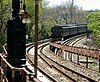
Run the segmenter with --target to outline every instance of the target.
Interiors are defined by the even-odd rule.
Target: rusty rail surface
[[[96,59],[100,59],[100,50],[95,50],[97,49],[93,50],[95,49],[88,49],[80,47],[66,46],[54,43],[50,43],[51,46],[61,49],[61,50],[73,53],[78,54],[84,56],[85,56]]]
[[[57,82],[57,80],[56,80],[50,75],[40,67],[39,66],[37,67],[40,72],[52,81],[55,82]],[[34,67],[34,63],[32,59],[31,59],[29,55],[30,55],[29,52],[29,50],[33,47],[35,46],[33,45],[31,45],[27,50],[27,55],[26,56],[27,60],[32,67]],[[49,42],[47,41],[42,41],[44,42],[40,42],[42,43]],[[39,45],[38,49],[42,47],[44,45],[40,46]],[[46,45],[50,43],[45,43],[47,44],[43,44]],[[49,39],[49,41],[50,41],[50,40]],[[38,56],[39,56],[39,55],[38,54]]]
[[[96,80],[85,75],[76,71],[65,66],[61,64],[60,64],[54,60],[53,60],[51,56],[51,58],[47,56],[47,55],[42,52],[42,49],[45,47],[42,47],[40,53],[41,51],[41,55],[38,56],[40,57],[41,56],[44,62],[45,61],[49,66],[50,64],[51,69],[53,67],[54,68],[60,72],[62,72],[63,76],[64,75],[74,82],[79,82],[77,80],[68,74],[67,74],[66,70],[69,72],[73,73],[71,74],[75,76],[74,74],[79,75],[77,77],[81,78],[80,77],[86,78],[89,82],[98,82]],[[52,63],[48,61],[50,61],[54,62]],[[78,64],[77,67],[79,67]],[[65,68],[65,72],[64,70]],[[45,44],[45,46],[46,46],[46,45]],[[55,63],[55,64],[54,65],[54,63]]]
[[[5,82],[9,82],[7,80],[7,78],[3,79],[5,78],[3,77],[7,77],[5,75],[4,73],[6,70],[7,65],[12,71],[12,81],[14,82],[14,74],[17,70],[18,71],[22,74],[22,82],[28,82],[26,80],[26,76],[28,76],[32,82],[40,82],[38,79],[30,76],[30,72],[28,70],[27,71],[25,67],[21,68],[18,68],[11,66],[3,56],[4,55],[0,54],[0,64],[1,62],[0,70],[1,68],[0,72],[1,70],[0,75],[0,82],[3,82],[4,79],[5,81]],[[5,68],[5,69],[4,70],[4,68]]]
[[[45,71],[42,69],[40,68],[42,67],[37,66],[39,67],[37,67],[39,71],[47,77],[54,82],[58,82],[56,80]],[[32,61],[28,55],[26,56],[28,61],[33,68],[34,66],[34,64],[33,59]]]

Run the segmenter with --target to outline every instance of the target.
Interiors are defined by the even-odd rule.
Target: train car
[[[87,31],[87,25],[85,24],[78,24],[77,27],[77,34],[80,34],[88,32]]]
[[[61,39],[62,38],[67,38],[80,34],[88,32],[87,31],[87,25],[85,24],[76,24],[72,25],[67,25],[63,26],[65,25],[55,26],[51,28],[52,36],[50,36],[54,39],[59,38]]]
[[[51,28],[51,34],[52,32],[51,36],[53,39],[56,38],[62,37],[62,28],[59,26],[55,26]]]
[[[65,38],[71,34],[69,34],[70,28],[70,26],[65,26],[61,27],[62,29],[62,38]]]
[[[70,37],[76,35],[77,33],[77,26],[75,24],[74,26],[70,26],[69,31],[69,35]]]
[[[64,25],[66,26],[59,25],[61,26],[55,26],[51,28],[51,34],[52,32],[51,36],[53,39],[57,38],[55,39],[66,38],[64,37],[69,36],[69,30],[70,26],[68,25]]]

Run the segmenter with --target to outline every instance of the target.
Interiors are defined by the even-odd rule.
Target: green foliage
[[[69,8],[67,4],[66,6],[66,9],[63,9],[63,6],[59,7],[61,6],[55,7],[48,7],[48,5],[49,3],[44,0],[39,0],[39,40],[49,38],[51,34],[51,30],[50,32],[51,27],[57,24],[66,24],[64,23],[65,21],[69,23],[70,21],[70,17],[69,20],[67,16],[64,20],[63,17],[63,13],[64,15],[63,11],[67,12],[65,13],[69,15],[69,11],[71,11],[67,9]],[[7,21],[11,16],[11,11],[12,13],[11,6],[11,1],[13,0],[0,0],[0,34],[1,32],[0,37],[1,37],[4,38],[1,40],[2,39],[0,38],[1,41],[0,43],[0,47],[1,46],[5,43],[2,42],[6,42],[6,34],[5,36],[6,32],[5,34],[6,30],[6,25]],[[29,37],[29,41],[32,42],[30,41],[34,41],[35,37],[34,38],[35,32],[35,0],[25,0],[26,8],[26,10],[31,17],[31,23],[29,24],[27,24],[27,33]],[[77,18],[79,17],[73,16]],[[78,19],[72,18],[76,20]],[[76,10],[78,10],[77,8]],[[83,19],[82,17],[81,19]]]
[[[41,28],[39,30],[39,39],[41,40],[42,39],[46,39],[50,37],[50,28],[48,28],[45,24],[41,24]]]
[[[11,0],[0,0],[0,52],[2,52],[2,46],[7,42],[6,29],[6,25],[7,21],[11,16]]]
[[[29,24],[27,24],[27,33],[29,37],[28,41],[29,39],[29,42],[34,41],[35,37],[34,38],[35,32],[35,6],[34,2],[35,4],[34,0],[27,0],[26,3],[26,7],[27,11],[31,16],[31,23]],[[39,33],[38,31],[39,39],[39,40],[48,38],[49,36],[50,38],[50,27],[49,29],[50,25],[46,24],[48,23],[48,21],[44,21],[42,17],[43,15],[43,9],[42,4],[42,0],[40,0],[39,3],[39,25],[38,23],[39,27]],[[50,21],[49,22],[50,24]]]
[[[33,28],[35,17],[35,7],[34,9],[35,5],[34,7],[35,3],[34,5],[35,1],[34,3],[35,0],[26,0],[25,3],[26,1],[25,5],[26,3],[26,10],[31,17],[31,23],[27,24],[27,33],[29,37],[28,38],[29,43],[30,42],[34,41],[34,32]]]
[[[6,39],[7,39],[5,34],[1,33],[0,34],[0,52],[4,51],[3,50],[2,46],[6,43]]]
[[[82,23],[86,20],[84,19],[86,15],[84,15],[84,13],[78,6],[74,5],[71,4],[73,3],[71,1],[69,4],[65,4],[67,3],[58,6],[52,7],[48,7],[48,5],[49,3],[44,0],[39,0],[39,23],[38,21],[39,25],[39,40],[47,38],[49,38],[51,34],[51,31],[50,30],[52,26],[62,24],[66,24],[71,23],[71,21],[72,20],[73,20],[72,22],[75,23],[73,22],[78,23],[82,22],[80,23]],[[28,26],[28,28],[27,33],[29,37],[28,41],[29,40],[30,41],[34,41],[35,37],[34,38],[35,32],[35,0],[26,0],[26,8],[27,12],[31,15],[31,23],[26,25]],[[72,19],[70,18],[70,13],[73,12],[73,14]],[[66,15],[65,20],[63,17],[66,12]],[[73,6],[73,10],[72,7],[72,6]],[[78,11],[77,13],[75,12]],[[80,13],[80,17],[79,15]]]
[[[100,45],[100,12],[93,12],[95,13],[90,13],[87,17],[89,21],[88,26],[93,32],[94,35],[97,43]]]

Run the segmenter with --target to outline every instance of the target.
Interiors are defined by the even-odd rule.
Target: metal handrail
[[[8,55],[6,47],[7,44],[6,44],[1,47],[3,48],[4,51],[4,54],[0,54],[0,60],[2,60],[2,61],[0,61],[0,62],[4,62],[2,63],[3,65],[0,66],[2,67],[4,72],[7,70],[4,69],[8,66],[12,70],[12,79],[14,81],[14,74],[16,71],[20,71],[22,73],[23,76],[22,77],[24,78],[23,82],[25,82],[25,78],[24,77],[27,75],[27,76],[29,76],[30,79],[31,79],[31,81],[33,81],[33,82],[41,82],[37,78],[34,77],[34,74],[33,77],[31,77],[33,75],[28,70],[26,70],[26,68],[24,67],[23,68],[16,68],[16,67],[14,67],[6,60],[7,57],[6,56]],[[44,43],[50,41],[50,39],[45,39],[45,40],[38,41],[40,45],[41,43]],[[26,47],[32,46],[31,45],[34,45],[34,42],[27,44]],[[5,63],[5,65],[3,63]],[[2,75],[5,76],[5,75]],[[32,62],[32,63],[34,63]],[[31,75],[31,76],[30,75]]]
[[[89,57],[97,59],[100,59],[100,50],[87,49],[85,48],[79,47],[67,46],[69,45],[66,46],[54,43],[50,43],[51,46],[58,48],[62,50],[66,51],[77,54]]]
[[[15,71],[19,71],[24,75],[22,76],[26,76],[26,75],[30,77],[28,78],[32,78],[30,79],[34,82],[40,82],[37,78],[31,77],[30,76],[30,72],[28,70],[27,71],[25,67],[21,68],[18,68],[14,67],[8,63],[6,59],[4,58],[2,54],[0,54],[0,58],[2,61],[3,62],[12,70],[12,81],[14,79],[14,75]],[[25,82],[25,79],[27,78],[24,77],[23,80],[24,78],[23,82]],[[2,66],[1,67],[2,69]],[[33,74],[33,76],[34,76],[34,75]]]

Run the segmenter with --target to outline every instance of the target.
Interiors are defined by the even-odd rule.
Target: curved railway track
[[[68,67],[67,67],[66,63],[68,63],[68,60],[67,62],[60,57],[56,55],[52,54],[53,53],[48,50],[47,52],[43,52],[45,51],[45,47],[47,47],[48,43],[45,44],[43,44],[39,46],[39,52],[38,56],[39,56],[38,70],[50,80],[50,82],[52,81],[53,82],[67,82],[65,81],[70,82],[99,82],[100,80],[100,74],[98,74],[98,76],[93,77],[95,78],[89,77],[88,76],[78,72],[79,71],[76,71]],[[27,55],[26,55],[28,62],[32,65],[30,66],[34,67],[33,57],[32,56],[28,53],[30,50],[31,49],[35,46],[33,44],[35,43],[30,43],[32,44],[27,45],[27,52],[26,51]],[[28,73],[29,75],[32,74],[32,76],[34,76],[34,74],[31,69],[29,72],[29,69],[25,68],[25,69]],[[32,81],[34,80],[36,82],[40,82],[39,80],[34,77],[30,79],[34,79]],[[77,69],[78,67],[82,70],[79,65],[75,65],[71,67],[75,67]],[[41,41],[40,44],[46,42],[48,41]],[[69,40],[67,40],[67,43],[72,42]],[[82,38],[78,39],[75,43],[81,39]],[[84,68],[83,71],[88,69]],[[66,41],[64,42],[65,44],[66,46]],[[49,54],[51,53],[52,55]],[[30,58],[32,57],[32,59]],[[48,71],[49,69],[49,73]],[[46,66],[43,66],[44,65]],[[96,78],[98,79],[95,79]]]
[[[91,78],[84,75],[85,74],[80,74],[80,73],[73,70],[59,63],[62,63],[58,61],[61,59],[57,60],[55,59],[57,58],[54,59],[56,60],[52,59],[55,57],[53,56],[54,57],[47,56],[43,51],[43,48],[46,46],[48,45],[46,44],[41,46],[38,48],[42,48],[40,50],[40,54],[38,56],[48,65],[45,65],[50,67],[48,68],[55,69],[56,72],[57,70],[58,74],[59,72],[61,77],[63,74],[64,78],[67,78],[65,79],[69,82],[98,82],[96,80],[92,79]],[[51,75],[49,75],[51,74],[43,71],[46,67],[43,67],[43,63],[39,63],[38,65],[38,69],[45,75],[54,82],[61,82],[56,79]],[[34,63],[30,57],[29,59],[31,62],[31,64]],[[63,59],[62,62],[64,62]],[[56,58],[57,56],[55,56]],[[48,70],[47,68],[46,70]]]
[[[56,70],[60,72],[65,76],[69,78],[72,82],[98,82],[94,80],[89,77],[86,76],[81,74],[80,73],[73,70],[61,64],[60,63],[60,62],[52,60],[53,59],[48,57],[41,51],[42,54],[38,56],[40,57],[51,67],[55,68]],[[73,75],[74,75],[74,76],[73,77]]]
[[[26,53],[27,53],[26,57],[30,65],[34,68],[34,66],[33,55],[29,54],[30,48],[31,50],[34,46],[33,42],[32,44],[26,45],[28,46],[27,49]],[[58,81],[45,71],[44,72],[44,68],[43,70],[42,68],[38,66],[37,69],[38,67],[38,71],[39,71],[44,75],[51,81],[54,82],[58,82]],[[49,41],[51,40],[46,40],[48,41],[43,41],[39,42],[40,44],[41,45],[41,43],[44,43]],[[32,72],[32,70],[30,68],[29,70]],[[38,49],[42,47],[42,46],[39,47]],[[31,55],[31,59],[30,57]]]
[[[54,82],[59,82],[53,78],[50,74],[46,73],[41,69],[43,68],[38,67],[39,72],[40,71],[50,79]],[[63,73],[60,69],[59,72],[61,72],[63,75],[68,77],[67,80],[69,78],[74,81],[76,82],[74,79],[65,74],[64,75],[64,71]],[[34,67],[34,65],[33,62],[34,64],[33,60],[31,60],[28,56],[27,54],[27,57],[31,65]],[[30,44],[28,45],[32,45],[28,47],[30,48],[27,49],[27,52],[29,52],[29,50],[33,47],[35,46]],[[67,42],[71,40],[70,39],[68,40],[67,41]],[[51,68],[50,64],[46,63],[50,66]],[[38,47],[41,48],[43,46]],[[38,56],[41,58],[43,57]],[[65,40],[64,44],[66,42]],[[42,60],[44,60],[46,62],[43,58]],[[56,67],[55,69],[57,70]],[[76,38],[76,37],[75,36],[75,38]],[[73,38],[72,37],[72,39],[73,39]],[[45,45],[44,44],[44,46],[45,46]],[[32,57],[32,59],[33,59],[33,58]]]

